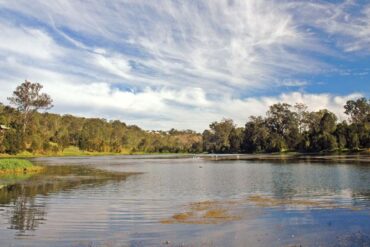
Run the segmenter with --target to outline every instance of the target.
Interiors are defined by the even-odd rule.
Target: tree
[[[327,132],[324,132],[318,136],[318,150],[316,151],[330,151],[335,149],[338,147],[337,144],[336,137],[331,134]]]
[[[332,151],[338,147],[337,143],[337,139],[334,132],[335,132],[337,125],[337,118],[335,114],[325,109],[326,110],[321,110],[317,112],[313,112],[309,114],[311,119],[309,125],[310,127],[308,131],[309,135],[308,134],[309,140],[309,144],[307,147],[309,151]]]
[[[266,152],[268,148],[268,139],[270,134],[266,124],[266,122],[263,118],[259,116],[259,117],[252,116],[248,122],[246,123],[244,131],[244,135],[242,147],[245,152]]]
[[[298,123],[299,133],[303,133],[304,131],[308,129],[307,126],[307,117],[308,113],[307,108],[308,108],[305,104],[301,103],[296,103],[294,106]]]
[[[275,151],[281,151],[287,148],[290,149],[295,149],[299,141],[299,124],[298,117],[296,112],[291,111],[291,105],[284,103],[278,103],[270,106],[267,116],[266,122],[269,129],[271,133],[271,143],[275,143],[273,149],[278,149]]]
[[[349,149],[358,150],[360,146],[360,142],[356,125],[352,124],[351,126],[350,124],[347,135],[347,145]]]
[[[336,128],[336,124],[337,118],[334,113],[327,111],[326,111],[320,121],[320,132],[325,133],[330,133],[330,134],[334,132]]]
[[[346,140],[348,129],[348,125],[346,121],[344,121],[338,124],[337,125],[335,132],[335,135],[337,138],[338,147],[341,149],[344,149],[347,145],[347,138]]]
[[[40,109],[47,109],[51,107],[51,98],[40,93],[42,86],[26,82],[19,86],[10,100],[18,109],[0,104],[0,124],[9,126],[10,130],[4,131],[0,137],[0,153],[16,153],[24,151],[42,153],[62,151],[69,146],[74,146],[83,150],[102,152],[132,153],[137,151],[146,152],[217,152],[221,153],[256,152],[272,152],[290,150],[317,152],[339,149],[359,149],[370,148],[370,135],[368,101],[361,99],[347,102],[346,111],[351,117],[350,125],[346,122],[338,123],[335,115],[326,109],[314,112],[307,111],[307,107],[302,104],[297,104],[293,107],[283,103],[272,105],[267,113],[266,117],[251,117],[243,128],[237,127],[231,119],[211,123],[209,129],[204,131],[202,135],[190,130],[148,131],[142,129],[135,125],[128,125],[119,121],[108,121],[104,119],[95,119],[36,112]]]
[[[230,140],[230,136],[231,132],[235,129],[235,125],[231,119],[224,119],[220,122],[214,122],[210,124],[210,129],[209,131],[207,130],[203,132],[203,144],[206,149],[206,151],[213,152],[222,152],[220,153],[230,152],[231,145]]]
[[[351,124],[349,128],[348,144],[349,148],[356,149],[361,147],[368,148],[370,147],[370,101],[365,98],[360,98],[356,100],[350,100],[346,102],[345,109],[345,113],[350,116],[350,120]]]
[[[345,109],[345,114],[349,115],[351,118],[351,122],[354,123],[369,123],[370,117],[370,101],[365,98],[360,98],[356,100],[351,100],[347,101],[344,107]]]
[[[241,152],[241,148],[243,141],[243,135],[244,129],[242,128],[233,128],[230,133],[229,137],[230,149],[229,151],[232,153],[237,153]]]
[[[15,154],[21,151],[25,150],[25,148],[22,142],[22,133],[18,133],[17,129],[15,128],[8,131],[5,134],[5,136],[3,142],[4,148],[6,153],[11,154]]]
[[[214,136],[212,132],[211,134],[211,131],[207,129],[208,130],[204,130],[202,134],[203,144],[203,150],[207,152],[211,153],[215,152],[214,141]]]
[[[25,80],[26,81],[16,88],[17,89],[13,92],[13,96],[8,98],[11,104],[15,106],[23,115],[22,128],[23,133],[25,133],[31,114],[36,111],[40,109],[50,109],[52,106],[52,100],[50,96],[44,93],[40,92],[43,87],[40,83],[33,83],[29,81]]]

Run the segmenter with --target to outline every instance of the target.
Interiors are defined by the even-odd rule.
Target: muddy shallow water
[[[35,163],[46,166],[46,171],[41,174],[17,177],[0,177],[0,246],[186,246],[370,246],[370,166],[364,162],[347,161],[338,163],[302,160],[263,161],[239,160],[216,160],[193,157],[177,158],[170,156],[113,156],[111,157],[47,158],[34,159]]]

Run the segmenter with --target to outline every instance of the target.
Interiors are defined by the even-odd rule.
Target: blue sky
[[[312,111],[327,107],[344,119],[343,106],[346,100],[362,96],[369,97],[370,73],[370,5],[368,1],[245,0],[161,1],[132,0],[112,1],[95,0],[32,1],[32,5],[26,0],[8,1],[0,0],[0,101],[4,103],[15,87],[26,79],[41,83],[54,100],[53,112],[120,120],[149,129],[168,129],[172,128],[202,130],[211,122],[225,117],[234,119],[237,124],[243,125],[250,115],[263,115],[269,105],[277,102],[306,103]]]

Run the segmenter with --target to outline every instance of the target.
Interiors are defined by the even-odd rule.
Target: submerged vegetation
[[[279,198],[258,194],[253,194],[245,198],[230,200],[225,200],[205,201],[195,202],[185,205],[185,211],[183,212],[173,214],[171,217],[161,220],[161,224],[216,224],[239,220],[246,217],[251,218],[249,217],[255,218],[261,213],[260,208],[268,208],[285,207],[299,210],[303,208],[316,209],[333,209],[337,208],[355,210],[362,210],[362,207],[355,207],[351,205],[342,205],[337,203],[333,200],[324,199],[322,200],[314,200],[306,198]],[[246,207],[248,207],[248,213],[244,212]]]
[[[196,202],[186,205],[186,212],[176,213],[169,218],[161,220],[161,224],[217,224],[231,221],[240,220],[241,216],[232,210],[231,205],[236,205],[236,201],[203,201],[199,202]]]
[[[76,117],[71,115],[62,115],[47,113],[39,113],[38,110],[51,108],[52,99],[48,95],[40,92],[43,87],[39,84],[26,81],[17,88],[9,99],[10,103],[16,108],[0,104],[0,156],[17,154],[21,156],[42,155],[85,155],[108,154],[167,153],[255,153],[292,151],[305,152],[318,152],[360,150],[370,148],[370,100],[363,98],[348,101],[344,107],[344,111],[348,116],[348,121],[339,122],[335,114],[326,109],[310,112],[304,104],[291,105],[284,103],[271,105],[265,117],[259,116],[252,116],[243,127],[237,127],[231,119],[225,119],[220,122],[214,122],[210,124],[210,128],[201,134],[191,130],[147,131],[142,129],[135,125],[128,125],[120,121],[109,121],[105,119]]]

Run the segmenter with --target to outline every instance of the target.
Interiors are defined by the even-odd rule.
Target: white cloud
[[[291,9],[297,10],[297,21],[301,24],[307,25],[323,31],[328,35],[328,40],[332,39],[340,48],[347,52],[365,51],[368,55],[370,51],[370,4],[368,3],[360,5],[358,1],[346,0],[338,3],[322,2],[319,1],[310,3],[298,1],[292,2],[290,6]]]
[[[73,78],[65,78],[57,74],[49,74],[49,78],[60,78],[59,83],[45,83],[45,90],[54,98],[55,108],[51,111],[59,113],[69,113],[89,117],[100,117],[110,119],[119,119],[130,124],[136,124],[146,129],[158,129],[167,130],[171,128],[203,130],[213,121],[218,121],[225,117],[234,119],[239,126],[243,126],[250,115],[264,115],[270,105],[280,102],[285,102],[290,104],[301,103],[307,104],[310,110],[315,111],[326,108],[337,114],[341,120],[347,118],[343,113],[343,106],[347,100],[360,97],[362,94],[353,94],[342,96],[337,96],[329,94],[312,94],[296,92],[283,94],[273,97],[250,97],[239,99],[227,94],[222,95],[218,98],[213,98],[202,89],[190,87],[178,90],[164,88],[155,90],[148,88],[138,92],[130,91],[123,91],[113,88],[107,83],[70,83],[63,80],[67,79],[73,82]],[[6,102],[6,98],[12,88],[3,81],[0,81],[0,101]]]
[[[281,86],[292,87],[299,87],[306,86],[308,83],[306,81],[294,80],[283,80],[280,84]]]
[[[27,1],[6,2],[5,6],[48,23],[64,37],[78,47],[92,51],[95,47],[90,48],[61,31],[66,28],[107,41],[115,46],[122,47],[117,51],[107,51],[108,55],[96,55],[96,61],[102,68],[118,77],[127,79],[134,83],[144,83],[144,86],[155,84],[150,80],[154,78],[156,86],[170,86],[176,88],[187,86],[207,88],[212,87],[214,91],[233,91],[242,89],[251,91],[257,88],[265,88],[274,83],[277,77],[292,75],[299,73],[310,73],[318,71],[325,65],[307,55],[311,52],[315,52],[321,49],[318,42],[297,29],[291,14],[276,2],[262,0],[240,1],[230,1],[178,2],[166,0],[161,2],[141,1],[116,1],[108,3],[100,1],[93,1],[88,4],[83,1],[34,1],[31,7]],[[127,64],[129,59],[144,67],[146,71],[131,70]],[[151,73],[148,79],[147,70]]]
[[[239,126],[243,126],[249,117],[253,115],[264,115],[270,105],[280,102],[285,102],[293,105],[296,103],[303,103],[307,105],[311,111],[316,111],[322,109],[328,109],[332,111],[342,120],[347,119],[343,112],[343,107],[347,100],[357,98],[363,96],[359,93],[342,96],[337,96],[329,94],[310,94],[294,92],[273,97],[259,97],[261,98],[250,97],[242,99],[232,98],[231,95],[223,95],[222,98],[212,99],[201,88],[186,88],[178,91],[165,89],[157,90],[147,89],[141,92],[127,92],[111,89],[104,83],[93,85],[82,85],[74,86],[70,85],[72,88],[64,90],[65,95],[61,95],[57,98],[57,102],[66,109],[59,109],[63,112],[76,106],[80,111],[76,114],[83,115],[88,112],[88,116],[103,116],[109,119],[118,117],[122,120],[132,124],[137,124],[147,129],[159,129],[166,130],[172,127],[183,129],[194,129],[200,131],[208,127],[211,122],[220,120],[225,117],[233,119]],[[65,101],[66,97],[70,99],[76,99]]]
[[[166,0],[160,2],[140,0],[100,1],[65,0],[61,1],[33,1],[20,0],[16,1],[0,1],[0,8],[12,10],[29,18],[27,23],[17,20],[10,21],[0,17],[0,27],[2,31],[0,38],[0,101],[4,102],[16,85],[26,79],[44,84],[46,90],[55,100],[55,113],[72,113],[85,116],[118,119],[150,129],[189,128],[201,130],[207,127],[210,122],[226,117],[233,118],[239,125],[243,125],[249,116],[263,114],[271,104],[283,101],[289,103],[304,102],[313,110],[326,107],[343,117],[342,108],[347,99],[359,96],[348,92],[348,96],[337,96],[329,94],[285,93],[281,90],[285,87],[297,87],[302,90],[311,83],[297,78],[325,71],[337,71],[334,67],[320,60],[320,55],[339,56],[320,39],[326,35],[338,37],[337,46],[348,52],[362,50],[369,51],[370,38],[370,5],[366,5],[359,16],[350,15],[350,10],[354,5],[351,1],[335,4],[325,2],[252,0],[188,1],[181,2]],[[277,96],[253,97],[254,91],[262,95],[264,91],[276,88],[280,90]],[[320,38],[311,29],[318,29],[326,34]]]
[[[44,32],[38,29],[30,28],[19,26],[14,26],[7,23],[0,23],[0,28],[1,32],[0,39],[0,52],[7,54],[16,54],[20,56],[26,56],[30,57],[34,59],[47,60],[51,60],[56,56],[61,54],[57,48],[57,46],[52,38],[51,38]]]
[[[129,74],[131,68],[129,64],[125,59],[118,56],[107,57],[107,56],[99,54],[95,54],[95,61],[97,65],[102,67],[104,69],[113,74],[123,78],[127,78],[131,76],[127,75]]]

